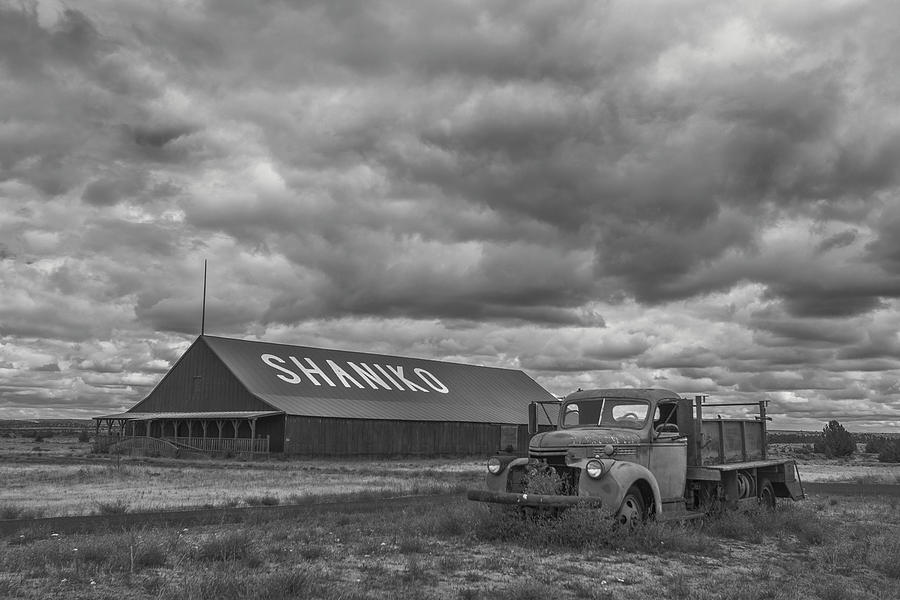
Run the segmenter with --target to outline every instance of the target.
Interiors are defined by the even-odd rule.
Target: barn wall
[[[270,452],[284,452],[285,422],[285,415],[276,416],[260,418],[257,422],[256,431],[258,437],[265,437],[268,435],[270,439]]]
[[[224,364],[209,348],[203,339],[199,338],[188,350],[147,397],[128,412],[179,412],[272,410],[272,407],[250,394],[246,389]]]
[[[351,419],[287,416],[285,420],[285,432],[284,453],[311,456],[352,456],[367,455],[378,456],[409,455],[428,456],[445,454],[450,455],[488,455],[501,450],[501,427],[512,427],[516,429],[512,436],[516,441],[517,451],[524,454],[527,450],[527,441],[522,446],[522,440],[527,440],[527,426],[502,426],[497,424]]]

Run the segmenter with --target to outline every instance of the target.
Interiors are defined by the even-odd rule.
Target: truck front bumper
[[[542,507],[549,508],[557,508],[579,506],[599,508],[602,504],[601,499],[588,497],[559,495],[547,495],[523,493],[500,492],[473,489],[467,491],[467,499],[474,501],[538,508]]]

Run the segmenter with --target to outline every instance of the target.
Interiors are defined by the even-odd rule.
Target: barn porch
[[[196,451],[214,453],[232,453],[267,454],[271,451],[282,451],[271,444],[274,437],[276,441],[283,437],[284,413],[277,411],[225,411],[221,412],[122,413],[93,418],[95,429],[95,451],[102,452],[117,444],[127,443],[128,447],[151,450],[167,445]]]

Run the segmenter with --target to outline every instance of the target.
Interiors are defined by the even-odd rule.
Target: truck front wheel
[[[647,509],[640,490],[637,486],[633,485],[628,490],[625,495],[616,517],[619,523],[630,527],[634,527],[643,522],[647,516]]]
[[[758,500],[761,506],[769,510],[774,510],[776,506],[776,498],[773,485],[767,479],[761,479],[759,485],[759,491]]]

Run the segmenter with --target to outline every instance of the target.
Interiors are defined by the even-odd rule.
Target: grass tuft
[[[275,506],[280,504],[280,500],[277,496],[270,494],[258,496],[249,496],[244,498],[244,502],[249,506]]]
[[[259,573],[250,571],[229,569],[220,571],[199,571],[185,572],[180,579],[167,581],[157,593],[156,597],[160,600],[243,600],[248,599],[283,600],[310,597],[330,599],[338,597],[334,595],[320,595],[324,591],[321,585],[314,583],[314,578],[307,572],[302,570],[280,571],[269,573]]]
[[[245,561],[258,562],[258,556],[250,541],[252,537],[248,532],[240,530],[217,534],[198,543],[194,548],[193,557],[200,561]]]
[[[109,501],[96,501],[96,514],[103,515],[125,514],[130,509],[130,502],[120,498]]]

